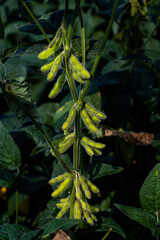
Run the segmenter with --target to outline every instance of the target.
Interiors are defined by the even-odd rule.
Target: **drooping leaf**
[[[160,163],[158,163],[151,171],[150,173],[145,180],[142,187],[140,191],[140,201],[143,208],[148,211],[152,213],[157,213],[160,211]]]
[[[156,227],[156,220],[155,216],[154,216],[150,213],[142,209],[133,207],[126,206],[119,204],[115,204],[116,207],[126,215],[133,220],[136,221],[146,227],[150,229],[155,229]]]
[[[5,224],[0,226],[0,239],[7,240],[18,240],[16,239],[23,240],[31,240],[35,238],[38,234],[41,231],[39,230],[31,231],[26,227],[20,225],[12,224]]]
[[[10,135],[7,130],[0,121],[0,167],[10,170],[14,170],[19,168],[21,165],[21,157],[20,152],[16,144]]]
[[[37,113],[34,106],[32,102],[31,95],[28,93],[27,84],[24,79],[23,77],[20,77],[10,82],[4,81],[3,84],[3,88],[2,86],[4,96],[8,105],[12,111],[16,116],[19,121],[22,122],[29,116],[32,119],[37,119]]]
[[[64,10],[60,10],[58,11],[52,12],[48,14],[43,15],[41,18],[37,19],[42,28],[44,29],[47,34],[51,34],[55,35],[56,32],[61,25],[63,18],[64,14]],[[15,25],[15,26],[19,31],[24,32],[30,33],[36,35],[41,35],[42,33],[38,27],[35,22],[32,22],[28,24],[23,26]],[[73,11],[74,10],[70,10],[72,9],[68,10],[67,25],[70,23]]]

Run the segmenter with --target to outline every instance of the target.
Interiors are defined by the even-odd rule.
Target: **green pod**
[[[88,224],[89,224],[93,226],[94,224],[94,223],[93,219],[92,219],[87,211],[83,210],[83,214]]]
[[[65,75],[63,72],[60,76],[52,89],[49,94],[48,97],[52,99],[54,98],[59,94],[63,87],[65,83],[66,79],[65,80]]]
[[[63,203],[69,202],[70,196],[70,195],[66,198],[64,198],[60,199],[60,202]]]
[[[58,150],[60,154],[62,154],[68,150],[68,147],[69,149],[72,145],[74,141],[74,136],[73,138],[69,138],[68,140],[64,142],[65,143],[61,145]]]
[[[74,132],[67,135],[63,138],[63,141],[59,142],[58,148],[59,146],[59,148],[65,144],[69,139],[74,139],[74,133]]]
[[[58,203],[56,204],[57,208],[62,209],[64,205],[63,203]]]
[[[48,48],[39,53],[38,58],[43,60],[48,58],[49,57],[53,54],[55,53],[55,51],[54,47],[50,48],[48,46]]]
[[[85,81],[81,78],[74,72],[72,72],[72,76],[74,79],[75,80],[80,83],[83,84],[85,84],[87,82]]]
[[[90,211],[91,212],[89,204],[86,202],[81,198],[82,199],[79,199],[81,206],[81,208],[87,211]]]
[[[89,156],[93,156],[94,154],[94,153],[93,149],[86,144],[82,139],[81,142],[81,143],[83,147],[84,147],[86,151]]]
[[[96,222],[97,222],[97,219],[95,215],[91,213],[89,213],[90,217]]]
[[[81,185],[86,197],[89,199],[91,199],[91,192],[89,190],[88,185],[87,185],[84,177],[80,175],[79,176],[79,180],[81,184]]]
[[[106,119],[106,116],[103,112],[99,111],[92,106],[91,104],[87,103],[85,104],[85,108],[87,111],[91,111],[89,112],[101,119]]]
[[[99,189],[90,181],[85,177],[86,182],[89,187],[90,190],[94,193],[99,193]]]
[[[74,219],[81,219],[82,215],[82,212],[81,207],[79,201],[75,200],[74,207]]]
[[[51,179],[49,182],[50,185],[54,184],[61,181],[65,178],[69,176],[69,174],[67,173],[63,173],[65,174],[62,174],[56,177]]]
[[[82,198],[82,194],[80,188],[78,187],[74,188],[76,189],[76,194],[75,194],[77,199],[80,200]]]
[[[81,113],[81,117],[83,121],[86,126],[91,132],[96,133],[98,130],[99,129],[95,126],[87,113],[85,109],[82,109]]]
[[[54,191],[51,196],[55,198],[56,197],[57,197],[63,193],[68,187],[70,184],[72,180],[70,176],[66,178],[59,186],[59,188]]]
[[[70,128],[75,118],[76,112],[76,111],[74,104],[70,111],[68,117],[64,123],[63,122],[62,128],[64,131]]]
[[[97,142],[94,141],[85,136],[85,137],[82,138],[82,140],[90,146],[96,148],[101,149],[105,148],[105,144],[104,144]]]
[[[93,150],[95,155],[99,156],[102,155],[102,152],[99,150],[93,147],[92,146],[92,150]]]
[[[89,79],[90,78],[90,74],[83,66],[76,57],[72,54],[71,54],[70,58],[70,62],[71,66],[75,68],[78,73],[81,74],[82,77],[85,78]]]
[[[55,47],[57,49],[61,46],[60,41],[62,44],[62,27],[60,27],[57,31],[55,36],[51,42],[50,43],[48,47],[50,48]]]
[[[55,62],[56,58],[55,59],[48,63],[43,65],[40,70],[43,72],[47,72],[50,71]]]
[[[99,125],[100,121],[100,119],[94,115],[89,111],[87,111],[88,114],[91,119],[94,123],[94,124]]]
[[[94,212],[95,213],[99,212],[99,209],[97,207],[89,205],[88,207],[90,211],[90,212]]]
[[[58,219],[62,218],[67,211],[68,211],[69,207],[63,207],[59,212],[56,217],[56,219]]]

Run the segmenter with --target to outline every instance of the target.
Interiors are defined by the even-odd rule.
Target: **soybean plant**
[[[104,38],[90,73],[85,67],[85,33],[83,23],[83,19],[80,6],[80,0],[75,0],[75,7],[70,25],[67,28],[67,22],[68,0],[65,0],[65,10],[62,24],[57,31],[53,40],[51,42],[47,36],[48,46],[43,51],[39,53],[38,58],[44,60],[50,57],[54,58],[49,63],[45,63],[41,68],[41,70],[44,74],[47,73],[47,79],[49,82],[54,80],[60,69],[62,70],[62,73],[49,93],[48,97],[52,99],[56,97],[60,92],[65,84],[67,83],[73,98],[73,105],[70,110],[67,118],[62,127],[65,136],[55,140],[57,141],[55,146],[53,140],[52,144],[49,140],[50,153],[58,159],[66,171],[67,172],[52,179],[49,182],[53,187],[58,184],[58,188],[54,190],[51,196],[55,198],[59,196],[70,187],[72,188],[71,193],[65,198],[61,199],[57,206],[60,210],[56,217],[61,218],[69,211],[70,218],[79,219],[85,219],[92,226],[97,219],[93,213],[97,213],[99,211],[97,207],[92,206],[88,203],[88,199],[91,199],[93,193],[98,193],[99,189],[91,181],[81,174],[81,162],[84,159],[80,159],[80,148],[83,147],[89,156],[98,155],[102,155],[101,150],[106,146],[103,144],[92,140],[82,134],[81,127],[81,120],[90,132],[90,135],[96,134],[99,129],[100,122],[106,118],[106,115],[84,100],[94,76],[98,64],[105,44],[112,26],[119,0],[116,1]],[[75,55],[74,50],[72,47],[72,34],[75,21],[78,14],[81,25],[82,64],[80,61]],[[64,163],[62,154],[68,150],[73,145],[73,171]],[[80,89],[79,94],[76,87],[80,83]],[[27,9],[26,4],[23,0],[22,2]]]

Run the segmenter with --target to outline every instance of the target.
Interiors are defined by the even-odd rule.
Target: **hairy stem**
[[[21,0],[22,3],[25,8],[29,14],[36,24],[42,33],[45,37],[48,42],[49,43],[50,43],[50,39],[48,37],[46,33],[39,23],[38,21],[33,14],[27,5],[24,0]]]
[[[94,77],[95,72],[97,67],[103,50],[110,33],[112,26],[115,16],[116,12],[119,2],[119,0],[116,0],[116,2],[113,9],[112,14],[110,18],[109,23],[106,30],[104,37],[104,38],[101,45],[97,55],[94,63],[90,73],[91,75],[91,77],[87,82],[79,99],[81,100],[79,101],[83,101],[85,96],[86,96],[88,90],[90,86],[91,82]]]

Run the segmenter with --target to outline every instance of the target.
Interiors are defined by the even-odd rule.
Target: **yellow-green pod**
[[[65,143],[61,145],[58,149],[59,153],[62,154],[68,150],[68,147],[69,149],[72,145],[74,141],[74,136],[73,138],[69,138],[68,140],[64,142]]]
[[[59,142],[58,148],[59,146],[59,148],[65,144],[63,143],[65,143],[70,139],[74,139],[74,132],[71,133],[67,135],[63,138],[63,141]]]
[[[74,219],[81,219],[82,215],[81,207],[79,201],[75,200],[74,207]]]
[[[82,138],[82,140],[92,147],[96,148],[101,149],[105,148],[105,144],[99,143],[101,142],[96,142],[92,140],[85,136],[85,137]]]
[[[39,53],[38,58],[43,60],[48,58],[49,57],[53,54],[55,53],[55,51],[54,47],[50,48],[48,46],[48,48]]]
[[[74,188],[76,189],[76,197],[79,201],[82,197],[82,194],[80,188],[78,187]]]
[[[74,72],[72,72],[72,76],[74,79],[75,80],[80,83],[83,84],[85,84],[87,82],[85,81],[81,78]]]
[[[65,75],[63,72],[60,76],[52,89],[49,94],[48,97],[52,99],[54,98],[59,94],[63,87],[65,83],[66,79],[65,80]]]
[[[98,193],[99,191],[98,187],[97,187],[90,181],[86,178],[85,177],[86,182],[90,189],[93,193]]]
[[[93,150],[95,155],[99,156],[102,155],[102,152],[99,150],[93,147],[92,146],[92,150]]]
[[[92,212],[91,211],[88,203],[86,203],[82,198],[80,199],[79,199],[82,209]]]
[[[86,197],[89,199],[91,199],[91,192],[89,190],[88,185],[87,185],[84,177],[80,175],[79,176],[79,180],[81,184],[81,185]]]
[[[67,211],[68,211],[69,207],[63,207],[58,214],[57,213],[56,219],[58,219],[62,218]]]
[[[56,58],[55,59],[48,63],[43,65],[40,70],[43,72],[47,72],[50,71],[55,62]]]
[[[81,142],[81,143],[83,147],[84,147],[86,151],[89,156],[93,156],[94,154],[94,153],[93,149],[86,144],[82,139]]]
[[[70,197],[70,195],[66,198],[64,198],[60,199],[60,201],[61,203],[65,203],[69,201]]]
[[[91,111],[89,112],[101,119],[105,119],[106,117],[106,115],[102,112],[94,108],[91,104],[87,103],[85,104],[85,108],[87,111]]]
[[[92,219],[87,211],[83,210],[83,214],[88,224],[89,224],[93,226],[94,224],[94,223],[93,219]]]
[[[89,111],[87,111],[88,114],[92,121],[97,125],[100,123],[100,119],[94,115]]]
[[[50,186],[51,185],[53,184],[61,181],[65,178],[69,176],[69,174],[67,173],[63,173],[65,174],[62,174],[56,177],[51,179],[49,182]]]
[[[53,197],[57,197],[63,193],[68,187],[70,184],[72,180],[70,176],[66,178],[59,186],[59,188],[54,191],[51,195]]]
[[[48,47],[52,48],[56,43],[59,38],[60,40],[60,38],[62,34],[62,27],[60,27],[57,31],[54,38],[53,39],[48,46]]]
[[[97,219],[95,215],[91,213],[89,213],[90,217],[96,222],[97,222]]]
[[[97,207],[89,205],[88,207],[90,211],[90,212],[94,212],[95,213],[99,212],[99,209]]]
[[[66,130],[70,128],[75,118],[76,112],[76,111],[74,104],[70,111],[68,117],[64,123],[63,122],[62,129],[65,130]]]
[[[98,130],[99,129],[95,126],[87,113],[85,109],[82,109],[81,113],[81,117],[83,121],[86,126],[91,132],[96,133]]]
[[[88,78],[86,79],[90,78],[90,74],[83,66],[76,57],[72,54],[71,53],[70,59],[70,63],[72,67],[76,68],[76,71],[80,73],[83,78]]]
[[[63,208],[64,204],[62,203],[58,203],[56,205],[58,209],[59,207],[59,209]]]

